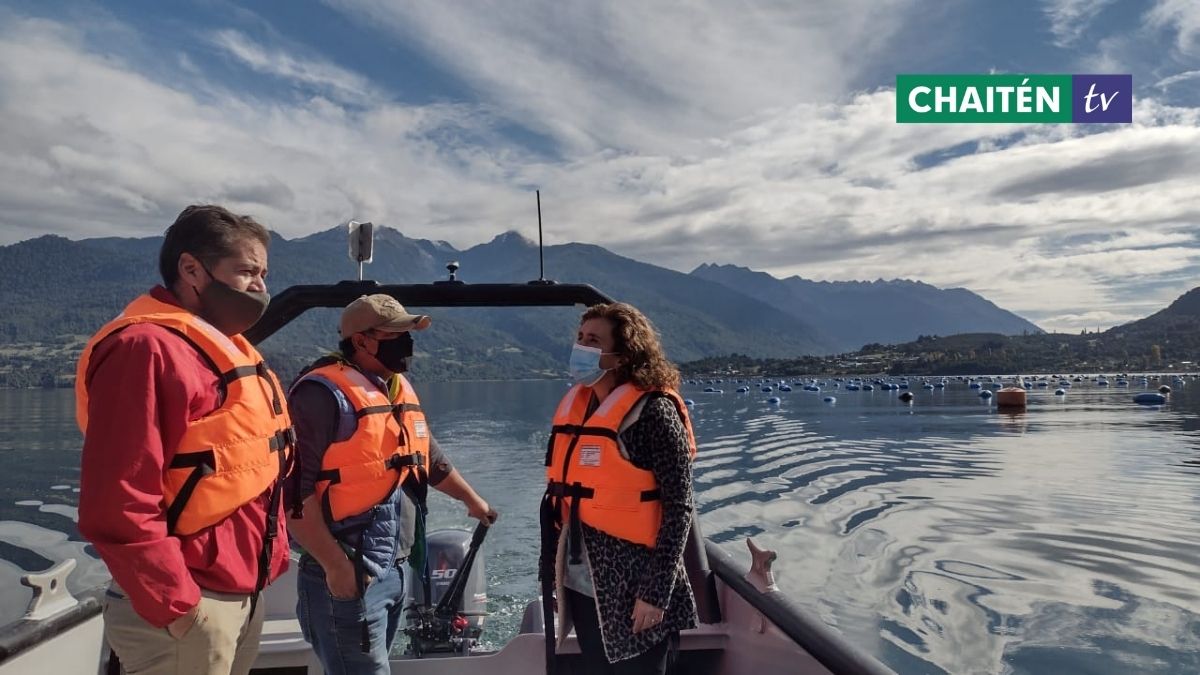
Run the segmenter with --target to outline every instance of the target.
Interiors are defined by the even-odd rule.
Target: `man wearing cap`
[[[429,484],[466,504],[469,515],[491,525],[497,515],[450,464],[431,435],[414,389],[403,375],[413,351],[412,331],[424,330],[432,323],[428,316],[410,314],[391,296],[379,294],[362,296],[346,307],[341,317],[339,351],[321,359],[304,370],[290,391],[289,408],[297,430],[297,467],[288,486],[289,530],[302,549],[298,581],[298,615],[305,638],[310,642],[327,673],[390,673],[387,657],[402,619],[404,589],[401,568],[415,548],[423,552],[425,497]]]

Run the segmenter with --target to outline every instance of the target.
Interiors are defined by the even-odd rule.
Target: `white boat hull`
[[[726,554],[709,543],[706,553],[714,571],[715,593],[721,615],[720,621],[682,633],[678,657],[682,671],[697,675],[885,675],[891,672],[872,658],[850,646],[834,632],[800,611],[769,583],[769,573],[752,584]],[[96,588],[77,601],[62,602],[61,595],[48,616],[33,603],[27,618],[0,632],[0,675],[105,674],[108,654],[103,638],[102,590]],[[545,671],[544,637],[540,627],[541,607],[534,602],[528,609],[523,631],[497,651],[459,656],[393,657],[392,673],[408,675],[463,675],[482,672],[491,675],[526,675]],[[303,639],[296,615],[295,565],[264,592],[266,617],[254,672],[264,675],[314,675],[323,672],[307,642]],[[572,635],[558,657],[560,675],[576,672],[577,646]],[[63,565],[48,576],[59,573],[64,580],[71,566]]]

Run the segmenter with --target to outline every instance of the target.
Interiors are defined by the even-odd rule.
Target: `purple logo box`
[[[1072,75],[1072,122],[1077,123],[1132,123],[1132,74],[1095,75]]]

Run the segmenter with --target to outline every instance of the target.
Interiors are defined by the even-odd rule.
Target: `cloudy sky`
[[[357,218],[466,248],[511,228],[536,238],[533,189],[541,189],[548,242],[584,241],[686,272],[703,262],[736,263],[782,276],[837,280],[903,277],[969,288],[1051,330],[1105,327],[1149,314],[1200,282],[1200,7],[1196,0],[894,0],[691,2],[300,0],[284,3],[0,0],[0,246],[49,232],[72,237],[159,234],[185,204],[212,200],[251,214],[289,238]],[[894,122],[896,73],[1133,73],[1136,98],[1133,125],[899,125]]]

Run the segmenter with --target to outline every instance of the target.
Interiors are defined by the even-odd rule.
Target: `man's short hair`
[[[234,214],[221,206],[211,205],[192,205],[184,209],[166,232],[160,252],[159,268],[165,287],[171,288],[179,278],[178,261],[183,252],[189,253],[210,268],[220,260],[237,254],[240,245],[249,239],[257,241],[265,247],[269,247],[270,235],[267,229],[249,216]]]

